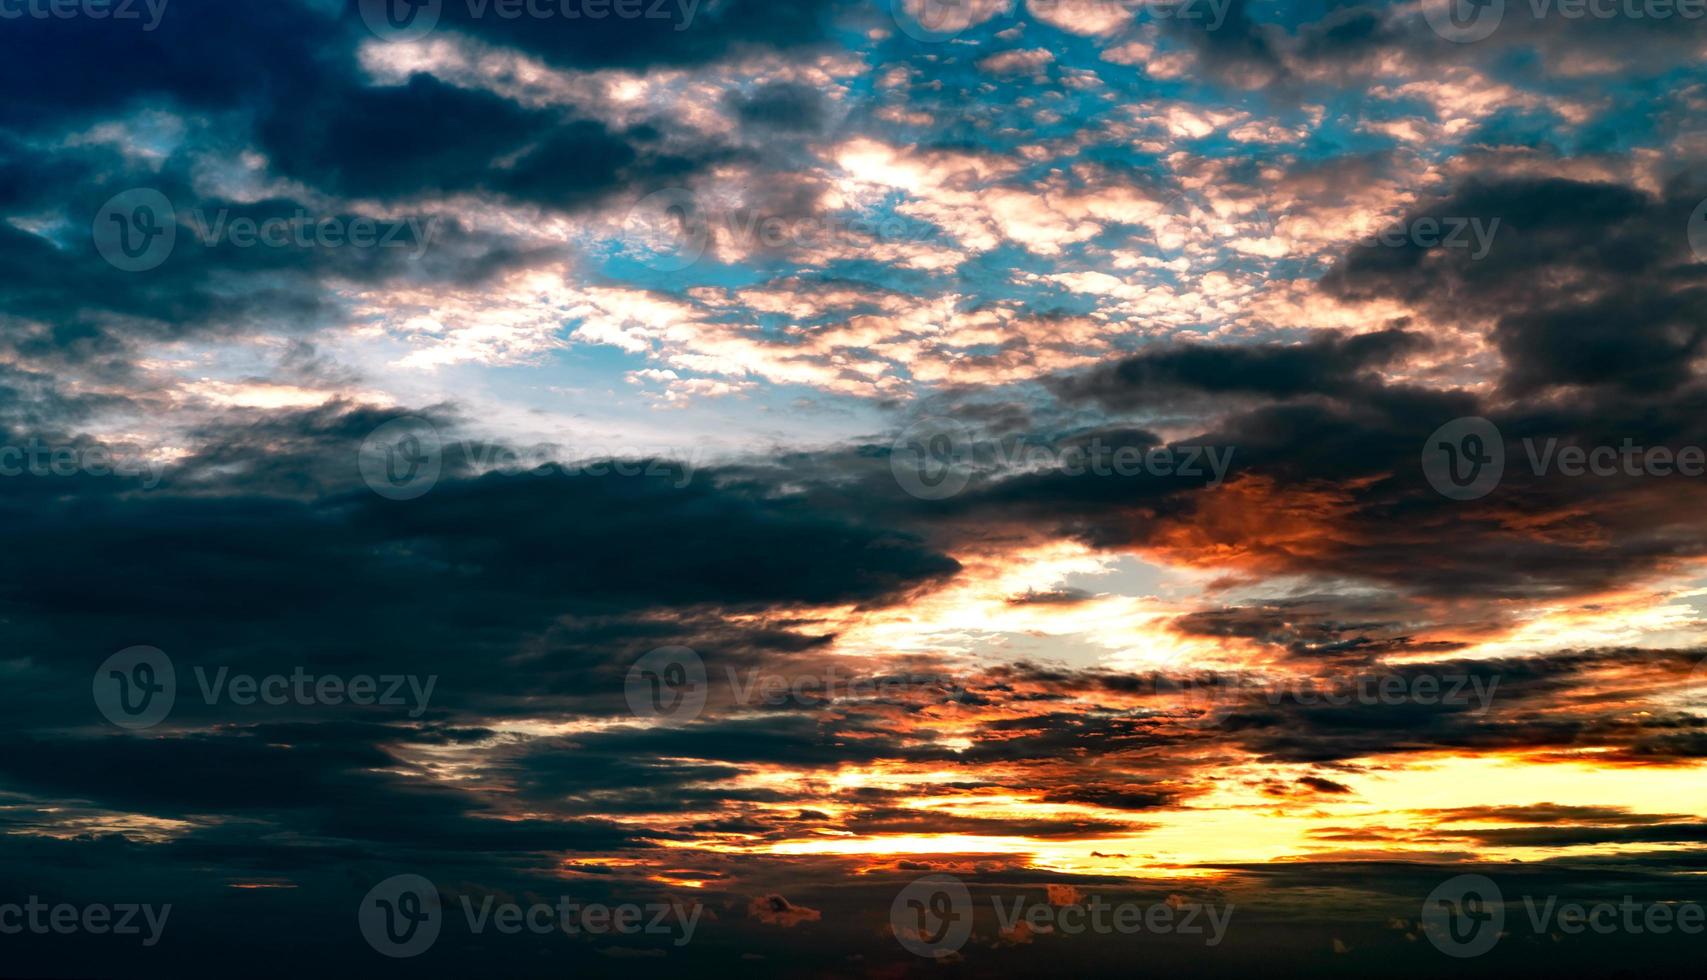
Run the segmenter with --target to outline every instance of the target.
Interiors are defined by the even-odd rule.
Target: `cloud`
[[[748,914],[750,918],[767,924],[789,928],[804,922],[817,922],[823,917],[820,911],[791,903],[779,893],[753,898],[748,907]]]

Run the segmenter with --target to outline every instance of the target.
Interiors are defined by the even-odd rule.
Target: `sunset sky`
[[[342,0],[134,0],[107,17],[99,1],[10,0],[0,12],[0,512],[11,560],[0,567],[0,904],[171,903],[157,946],[114,935],[0,934],[0,976],[974,976],[1078,974],[1603,975],[1644,964],[1699,964],[1705,936],[1533,930],[1523,901],[1700,903],[1707,827],[1707,476],[1707,317],[1707,17],[1671,3],[1455,2],[957,0],[436,0],[418,10]],[[692,938],[470,934],[461,902],[693,903],[704,911]],[[1058,913],[1090,899],[1233,908],[1224,942],[1003,926],[990,905],[1024,897]],[[357,921],[371,888],[417,874],[443,897],[444,933],[419,956],[383,955]],[[1488,876],[1509,906],[1497,948],[1459,960],[1419,918],[1436,887],[1462,873]],[[891,902],[921,875],[958,878],[977,904],[969,939],[928,956],[897,941]],[[241,685],[282,676],[310,678],[270,704]],[[353,705],[356,677],[396,695]]]

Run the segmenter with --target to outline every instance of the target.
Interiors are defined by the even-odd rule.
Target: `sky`
[[[0,0],[0,331],[0,867],[0,976],[535,976],[950,977],[1114,973],[1601,976],[1699,963],[1707,823],[1707,377],[1707,5],[1690,0],[789,0]]]

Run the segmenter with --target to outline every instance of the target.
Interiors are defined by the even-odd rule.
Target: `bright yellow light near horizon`
[[[1156,873],[1206,875],[1205,865],[1311,859],[1336,851],[1375,850],[1425,861],[1442,849],[1435,841],[1333,841],[1311,836],[1318,830],[1396,827],[1408,834],[1433,826],[1427,810],[1532,805],[1605,806],[1610,799],[1638,813],[1701,815],[1707,812],[1707,784],[1695,770],[1614,768],[1520,758],[1430,756],[1426,759],[1380,760],[1387,768],[1339,776],[1355,790],[1347,796],[1270,797],[1259,789],[1265,767],[1247,767],[1237,772],[1249,779],[1231,779],[1192,808],[1131,812],[1124,815],[1149,826],[1140,831],[1066,841],[991,835],[928,834],[819,836],[777,842],[756,848],[763,853],[813,855],[1026,854],[1031,866],[1067,872],[1152,876]],[[1492,861],[1534,859],[1559,853],[1615,853],[1654,850],[1651,846],[1574,845],[1562,848],[1476,847],[1480,857]],[[1312,770],[1312,766],[1266,767],[1266,775],[1285,784]],[[977,809],[978,800],[963,800],[960,808],[938,800],[931,809]],[[1024,802],[1006,798],[997,805],[1023,813]],[[1694,784],[1679,794],[1680,771]]]
[[[1465,658],[1524,656],[1564,650],[1627,646],[1662,649],[1700,646],[1699,614],[1686,600],[1704,595],[1707,589],[1689,587],[1695,580],[1679,577],[1638,590],[1628,590],[1535,609],[1504,636],[1469,646],[1454,655]]]

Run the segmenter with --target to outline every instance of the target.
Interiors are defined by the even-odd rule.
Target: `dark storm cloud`
[[[1252,686],[1237,678],[1217,689],[1217,731],[1264,758],[1302,762],[1335,762],[1385,754],[1458,748],[1485,751],[1565,752],[1588,743],[1610,748],[1617,759],[1659,765],[1697,758],[1703,753],[1700,721],[1686,714],[1656,712],[1632,719],[1627,706],[1656,685],[1678,684],[1699,658],[1699,652],[1617,649],[1521,657],[1391,665],[1363,679],[1331,675],[1309,683]],[[1418,678],[1437,679],[1429,698],[1379,695],[1379,686],[1387,677],[1399,680],[1391,689],[1414,692]],[[1573,711],[1553,710],[1563,699],[1571,699]]]
[[[116,19],[21,17],[5,21],[8,57],[0,60],[0,75],[11,91],[36,93],[29,99],[11,99],[0,113],[0,124],[58,123],[77,114],[107,112],[160,98],[192,109],[225,110],[266,102],[283,106],[332,75],[353,75],[356,46],[381,42],[364,27],[356,0],[272,3],[255,10],[217,0],[172,0],[155,28],[143,32],[136,23]],[[683,17],[683,3],[654,4],[671,17],[506,17],[489,4],[443,3],[439,30],[462,34],[541,56],[554,64],[574,68],[704,64],[739,48],[794,47],[823,42],[834,5],[817,0],[780,7],[754,0],[696,4],[692,20]]]
[[[732,94],[727,98],[737,116],[743,123],[756,129],[789,132],[812,132],[821,128],[825,120],[824,97],[816,89],[803,85],[788,83],[774,83],[760,87],[749,94]]]
[[[1,695],[22,725],[57,727],[96,723],[88,702],[88,672],[109,653],[141,642],[167,650],[186,677],[193,666],[286,674],[297,663],[319,672],[441,674],[430,715],[459,706],[533,712],[540,702],[513,694],[505,680],[515,668],[531,671],[534,695],[604,713],[623,711],[623,676],[638,653],[665,644],[694,644],[717,670],[807,655],[827,639],[788,624],[731,625],[721,613],[823,604],[886,604],[954,575],[959,565],[911,535],[746,488],[721,486],[713,473],[697,473],[689,483],[646,476],[546,473],[475,475],[452,447],[440,485],[424,498],[402,503],[382,499],[355,482],[357,445],[387,415],[337,405],[220,430],[149,492],[136,479],[19,476],[0,481],[0,517],[29,561],[0,576],[0,607],[7,648],[42,650],[41,671],[25,673]],[[185,703],[186,717],[220,718],[220,709]]]
[[[1350,575],[1399,589],[1399,596],[1480,598],[1583,594],[1618,588],[1687,556],[1707,553],[1707,525],[1679,504],[1703,493],[1698,480],[1636,473],[1588,479],[1536,465],[1537,446],[1666,446],[1672,451],[1707,444],[1707,387],[1692,380],[1670,390],[1598,384],[1584,394],[1505,401],[1497,393],[1431,388],[1384,379],[1383,371],[1414,372],[1405,352],[1417,350],[1408,331],[1380,331],[1361,341],[1332,335],[1300,343],[1203,351],[1168,347],[1048,381],[1067,399],[1139,413],[1188,407],[1169,445],[1230,448],[1232,461],[1225,482],[1148,472],[1099,473],[1056,466],[1018,472],[985,466],[974,452],[973,477],[963,492],[940,501],[908,501],[880,485],[889,475],[874,468],[861,504],[929,525],[933,540],[989,534],[996,527],[1022,540],[1066,536],[1100,549],[1156,549],[1188,563],[1205,548],[1229,548],[1225,571],[1264,574],[1288,570],[1333,578]],[[1452,420],[1474,416],[1490,418],[1502,433],[1508,461],[1500,487],[1481,500],[1449,500],[1426,482],[1420,460],[1431,433]],[[1161,441],[1151,434],[1107,427],[1104,444],[1146,451]],[[1693,369],[1677,350],[1664,358],[1652,350],[1645,369],[1693,378]],[[1348,609],[1319,643],[1358,639],[1346,625],[1372,621]],[[1569,292],[1524,279],[1516,287],[1543,304]],[[1406,631],[1389,628],[1367,631],[1364,644],[1402,642]],[[1058,449],[1086,437],[1043,435],[1033,440]],[[1653,277],[1640,270],[1616,289],[1634,292]],[[1394,609],[1377,620],[1400,623],[1418,610]],[[1597,367],[1611,372],[1627,362],[1608,356]],[[1638,347],[1642,325],[1623,323]],[[1579,534],[1542,533],[1541,528],[1574,528]],[[1265,513],[1255,524],[1239,516]]]
[[[1707,26],[1703,18],[1678,15],[1670,5],[1647,8],[1637,5],[1584,8],[1561,4],[1509,3],[1502,8],[1495,31],[1471,44],[1452,43],[1430,29],[1420,6],[1382,3],[1258,4],[1235,0],[1220,22],[1209,16],[1177,17],[1163,22],[1163,29],[1193,49],[1206,76],[1233,87],[1261,90],[1266,97],[1294,100],[1309,86],[1330,79],[1342,86],[1365,83],[1390,72],[1397,63],[1436,71],[1460,65],[1524,81],[1526,85],[1597,92],[1606,77],[1658,76],[1692,62]],[[1601,66],[1598,71],[1582,72],[1583,65]]]
[[[969,817],[948,813],[895,808],[855,811],[839,826],[863,834],[927,834],[954,833],[978,836],[1014,836],[1044,839],[1113,836],[1141,829],[1148,825],[1122,821],[1095,820],[1073,817],[1046,819],[986,818]]]
[[[1391,296],[1431,308],[1450,320],[1470,314],[1495,320],[1492,338],[1505,360],[1505,388],[1513,395],[1530,395],[1551,385],[1612,385],[1635,391],[1674,389],[1692,379],[1707,317],[1707,269],[1691,251],[1686,231],[1691,213],[1704,197],[1704,185],[1675,185],[1657,197],[1629,187],[1550,178],[1467,183],[1451,197],[1409,215],[1404,222],[1412,226],[1420,218],[1475,218],[1502,223],[1486,256],[1474,260],[1466,249],[1418,246],[1354,248],[1322,284],[1329,293],[1349,299]]]
[[[1165,21],[1166,29],[1193,47],[1207,72],[1241,87],[1254,88],[1277,81],[1286,74],[1281,49],[1286,42],[1284,29],[1276,25],[1260,23],[1251,17],[1251,7],[1262,7],[1247,0],[1229,0],[1221,20],[1201,15],[1176,17]]]
[[[272,104],[257,132],[281,172],[306,179],[330,189],[363,196],[468,189],[482,180],[494,160],[513,153],[551,120],[549,114],[528,110],[496,95],[456,87],[424,74],[413,74],[401,85],[367,87],[343,76],[331,76],[298,100]]]
[[[788,477],[814,507],[879,515],[951,553],[973,541],[1048,542],[1064,537],[1108,551],[1159,551],[1163,558],[1191,563],[1209,552],[1219,556],[1211,567],[1236,583],[1241,575],[1306,574],[1333,581],[1350,577],[1390,591],[1381,602],[1325,592],[1316,603],[1201,614],[1178,624],[1186,631],[1282,644],[1293,656],[1369,663],[1395,651],[1441,653],[1505,627],[1511,608],[1501,600],[1588,595],[1622,588],[1707,550],[1707,525],[1681,503],[1702,496],[1699,480],[1641,475],[1586,479],[1531,469],[1530,447],[1541,445],[1707,446],[1707,389],[1693,382],[1668,392],[1599,385],[1587,393],[1504,401],[1497,392],[1443,389],[1387,380],[1386,373],[1414,375],[1438,349],[1421,345],[1413,331],[1383,330],[1360,338],[1330,333],[1297,343],[1215,348],[1164,346],[1047,382],[1071,410],[1108,406],[1136,415],[1179,410],[1169,445],[1219,447],[1232,453],[1226,482],[1212,487],[1208,476],[1073,472],[1061,466],[1008,470],[991,460],[992,447],[1042,448],[1050,459],[1099,439],[1104,452],[1145,452],[1163,443],[1152,431],[1107,421],[1095,430],[1052,432],[1039,423],[1022,437],[986,431],[977,418],[948,413],[974,429],[967,489],[941,500],[919,500],[900,490],[891,471],[891,447],[882,441],[844,453],[795,454],[770,465],[755,460],[729,473],[758,487]],[[1491,418],[1504,436],[1508,464],[1500,487],[1479,501],[1452,501],[1430,486],[1422,471],[1422,451],[1439,426],[1470,415]],[[1453,624],[1462,633],[1418,629],[1439,614],[1430,599],[1459,601]],[[1028,418],[1063,417],[1046,405]]]
[[[1398,329],[1357,335],[1322,334],[1299,344],[1269,343],[1244,347],[1203,344],[1190,344],[1153,349],[1085,373],[1065,376],[1053,382],[1058,395],[1069,401],[1092,401],[1115,410],[1172,403],[1193,392],[1215,395],[1250,395],[1282,400],[1307,395],[1348,396],[1367,384],[1367,373],[1428,346],[1423,336]]]
[[[695,159],[657,150],[651,133],[618,134],[596,121],[527,109],[490,93],[459,88],[423,74],[416,74],[400,85],[372,86],[334,75],[295,102],[275,104],[256,132],[278,170],[329,191],[356,196],[405,197],[426,193],[486,192],[565,209],[582,206],[629,185],[684,179],[719,151],[707,148]]]
[[[1563,847],[1613,843],[1628,844],[1700,843],[1707,840],[1707,823],[1680,823],[1637,827],[1538,827],[1482,829],[1455,833],[1490,846],[1517,847]]]
[[[1304,776],[1297,781],[1299,785],[1316,792],[1330,794],[1349,794],[1353,792],[1349,786],[1339,782],[1316,776]]]
[[[1626,807],[1538,804],[1526,806],[1489,806],[1417,811],[1442,824],[1462,821],[1485,823],[1550,824],[1561,823],[1622,826],[1680,822],[1688,819],[1686,814],[1648,814],[1633,812]]]
[[[1042,591],[1030,590],[1025,593],[1008,597],[1006,601],[1011,605],[1078,605],[1096,598],[1096,594],[1084,589],[1071,588]]]
[[[303,3],[234,4],[217,0],[171,0],[155,29],[143,31],[136,22],[90,17],[14,17],[4,23],[5,57],[0,58],[0,80],[9,92],[30,92],[32,97],[7,99],[0,111],[0,125],[61,126],[161,99],[191,110],[223,111],[243,108],[264,97],[288,97],[338,60],[350,34],[334,20]]]
[[[1464,644],[1447,641],[1419,641],[1409,634],[1416,626],[1405,619],[1412,611],[1403,600],[1391,598],[1375,599],[1322,595],[1302,597],[1264,604],[1207,609],[1179,616],[1170,623],[1174,629],[1189,635],[1245,639],[1284,649],[1292,657],[1341,662],[1348,666],[1372,662],[1390,653],[1445,653]]]
[[[0,310],[23,322],[6,340],[22,357],[46,364],[78,363],[80,371],[123,376],[135,340],[277,331],[305,333],[335,322],[346,309],[337,287],[346,283],[472,283],[546,258],[499,236],[470,233],[427,201],[432,196],[467,193],[574,211],[633,190],[681,184],[731,151],[645,125],[618,132],[570,107],[547,112],[418,73],[397,84],[375,84],[357,59],[360,44],[383,44],[363,27],[353,4],[277,3],[255,12],[211,0],[173,0],[155,30],[100,17],[6,19],[1,75],[36,97],[11,100],[0,116],[0,204],[12,215],[58,214],[63,229],[38,233],[0,222],[0,265],[32,272],[0,285]],[[316,221],[362,218],[354,207],[279,199],[234,203],[208,191],[208,177],[251,148],[264,155],[272,172],[327,195],[400,201],[404,219],[435,223],[432,246],[416,259],[388,248],[241,248],[197,243],[195,223],[307,214]],[[749,45],[810,43],[803,26],[825,12],[793,4],[782,16],[746,3],[701,9],[692,32],[627,17],[543,25],[527,18],[523,48],[626,64],[699,63]],[[138,275],[113,269],[96,255],[87,233],[108,198],[136,187],[163,192],[179,213],[178,241],[166,264]],[[80,135],[97,122],[135,122],[131,141],[147,143],[159,158],[143,161]],[[454,2],[444,29],[507,35],[516,25],[494,15],[458,27]],[[777,109],[780,92],[757,96],[760,114]],[[173,125],[137,113],[163,109]]]
[[[795,695],[761,706],[714,696],[702,718],[672,727],[627,723],[622,684],[637,653],[666,643],[693,646],[709,667],[807,673],[836,655],[834,630],[804,607],[896,605],[957,577],[956,555],[1063,541],[1190,562],[1228,579],[1299,574],[1357,586],[1201,610],[1156,626],[1265,648],[1285,667],[1360,670],[1393,653],[1443,653],[1468,641],[1416,639],[1423,626],[1492,631],[1520,604],[1621,588],[1707,552],[1697,491],[1649,481],[1572,482],[1514,473],[1483,503],[1445,501],[1421,478],[1416,457],[1436,425],[1480,413],[1517,438],[1707,444],[1707,396],[1696,379],[1702,283],[1682,235],[1692,193],[1553,181],[1471,183],[1413,215],[1501,216],[1505,227],[1485,260],[1417,247],[1353,251],[1324,286],[1339,298],[1393,298],[1489,322],[1505,368],[1500,391],[1423,389],[1412,370],[1450,340],[1397,329],[1225,346],[1161,344],[1044,384],[1035,404],[968,391],[963,421],[1052,450],[1210,444],[1234,449],[1232,481],[994,471],[945,502],[912,499],[896,485],[886,444],[767,457],[671,479],[566,472],[482,473],[483,441],[447,447],[440,485],[419,501],[382,501],[355,476],[356,445],[392,413],[342,402],[304,413],[248,411],[199,420],[159,489],[122,477],[0,480],[0,525],[16,558],[0,575],[0,706],[16,732],[0,742],[1,822],[0,877],[58,888],[89,876],[158,877],[155,893],[200,888],[187,922],[293,923],[297,944],[357,973],[376,960],[355,938],[347,914],[374,879],[428,870],[467,895],[636,889],[642,852],[661,879],[718,886],[734,875],[776,879],[723,907],[799,918],[800,958],[755,967],[738,941],[668,955],[671,972],[901,972],[895,961],[868,953],[896,887],[881,867],[674,847],[713,835],[770,842],[814,833],[1015,835],[1055,841],[1146,831],[1145,813],[1190,805],[1229,758],[1325,764],[1321,774],[1269,784],[1310,806],[1369,787],[1341,773],[1353,760],[1447,750],[1573,753],[1594,746],[1616,765],[1666,765],[1707,757],[1707,734],[1686,711],[1631,713],[1630,692],[1683,681],[1694,655],[1636,649],[1403,666],[1398,677],[1456,671],[1498,684],[1494,706],[1321,704],[1235,677],[1217,725],[1199,725],[1140,674],[1025,663],[858,702]],[[66,206],[68,236],[0,223],[0,267],[29,270],[0,287],[7,325],[0,376],[0,435],[88,445],[87,422],[115,407],[164,418],[162,393],[87,394],[50,373],[66,363],[118,378],[143,342],[286,334],[278,378],[344,385],[355,379],[301,336],[340,317],[343,288],[468,285],[561,257],[448,223],[423,257],[182,245],[165,267],[139,277],[104,268],[81,236],[111,192],[146,182],[179,202],[256,218],[291,214],[301,202],[211,197],[201,164],[252,148],[312,192],[388,200],[411,213],[452,192],[573,212],[658,182],[685,183],[719,162],[775,162],[684,138],[660,122],[615,129],[575,107],[547,111],[422,75],[375,86],[355,58],[372,39],[346,3],[278,4],[238,17],[235,4],[175,0],[162,34],[97,35],[99,21],[6,23],[14,99],[0,115],[0,198],[12,216]],[[439,35],[510,46],[570,70],[689,65],[782,48],[800,55],[826,37],[831,5],[706,0],[693,21],[507,19],[448,2]],[[1240,1],[1224,31],[1191,34],[1206,73],[1249,85],[1285,77],[1300,57],[1345,66],[1416,42],[1365,8],[1337,6],[1295,37]],[[192,667],[280,673],[300,664],[321,672],[435,674],[438,694],[424,713],[196,705]],[[171,723],[146,735],[108,735],[89,698],[90,673],[106,654],[139,642],[167,648],[186,683]],[[1516,827],[1436,833],[1474,848],[1699,842],[1694,820],[1537,807],[1505,815]],[[1124,812],[989,816],[910,807],[920,787],[825,788],[836,770],[889,764],[959,768],[968,778],[928,788],[939,799],[998,788],[1053,804]],[[1324,869],[1265,865],[1233,870],[1314,902],[1335,889],[1414,910],[1443,869],[1362,864]],[[749,136],[801,147],[832,107],[815,88],[767,81],[723,103]],[[628,975],[577,944],[503,946],[450,936],[428,971],[478,974],[494,964]],[[147,106],[189,116],[184,145],[148,165],[68,138],[93,122]],[[1007,968],[1130,967],[1132,947],[1067,959],[1043,945],[998,953]],[[773,213],[815,213],[819,182],[772,172],[755,191]],[[1288,942],[1327,957],[1327,936],[1259,925],[1242,954],[1259,967]],[[1006,602],[1065,610],[1098,597],[1046,581]],[[1046,874],[1020,854],[987,857],[983,872],[1035,884]],[[22,972],[116,972],[7,950]],[[1403,937],[1375,926],[1352,940],[1414,961]],[[1149,968],[1195,976],[1205,962],[1145,948]],[[224,950],[253,936],[196,924],[195,948]],[[303,887],[300,897],[226,887],[246,875]],[[971,744],[951,751],[917,729],[958,723]],[[450,433],[468,424],[448,404],[420,410]],[[125,832],[55,839],[80,824]],[[1696,859],[1647,857],[1668,874]],[[1362,958],[1347,973],[1389,975]],[[966,958],[993,962],[988,940]]]
[[[173,163],[157,173],[122,170],[105,174],[104,181],[68,192],[53,205],[64,208],[70,228],[63,242],[0,223],[0,262],[31,273],[0,281],[0,309],[15,325],[0,342],[30,362],[50,367],[76,364],[80,370],[122,378],[132,370],[132,348],[138,342],[183,339],[197,335],[234,337],[262,331],[307,333],[334,321],[348,302],[334,294],[340,287],[440,283],[476,284],[502,269],[528,265],[542,258],[496,235],[471,231],[454,219],[412,209],[382,219],[359,211],[317,208],[287,197],[240,202],[196,194],[189,171]],[[100,255],[89,231],[110,196],[137,186],[159,190],[174,207],[175,241],[158,266],[138,273],[115,268]],[[306,236],[308,227],[329,224],[340,229],[370,228],[373,247],[357,247],[339,238],[337,247],[319,245]],[[236,233],[241,226],[281,229],[286,237],[251,241]]]
[[[1050,802],[1081,804],[1103,808],[1139,811],[1157,809],[1168,805],[1177,799],[1177,795],[1161,788],[1139,787],[1122,787],[1118,785],[1085,784],[1064,787],[1047,792],[1043,798]]]

